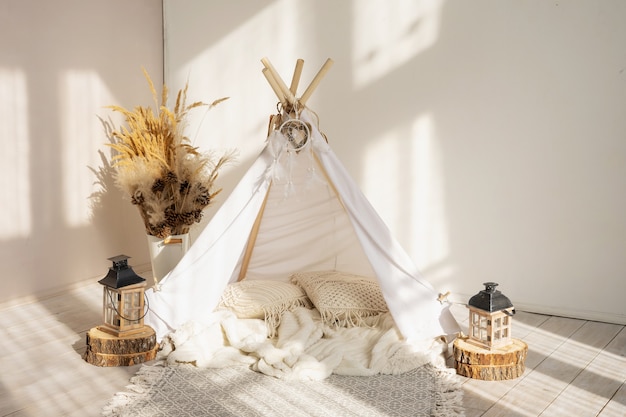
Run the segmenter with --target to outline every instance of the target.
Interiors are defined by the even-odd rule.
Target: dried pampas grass
[[[201,220],[203,209],[212,203],[214,198],[221,190],[213,187],[219,172],[224,165],[234,159],[234,153],[228,153],[218,157],[213,153],[203,153],[193,146],[183,132],[187,116],[192,109],[204,106],[213,107],[226,99],[222,98],[210,104],[199,102],[186,104],[188,84],[178,92],[173,110],[167,108],[168,90],[164,84],[159,102],[157,92],[149,75],[144,68],[144,75],[148,82],[158,113],[150,107],[138,106],[131,110],[118,106],[107,107],[124,115],[125,126],[110,129],[112,143],[107,144],[117,152],[112,158],[116,185],[130,197],[131,202],[139,208],[147,233],[161,238],[187,233],[191,225]]]

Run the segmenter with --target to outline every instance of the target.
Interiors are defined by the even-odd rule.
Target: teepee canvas
[[[154,288],[146,291],[149,307],[145,322],[155,329],[159,338],[190,320],[201,321],[213,311],[227,285],[240,280],[277,280],[288,281],[291,274],[304,271],[336,270],[377,279],[388,307],[399,330],[406,339],[420,341],[458,332],[458,326],[445,304],[439,303],[437,291],[421,277],[412,260],[400,246],[333,152],[320,130],[316,115],[305,106],[306,99],[332,61],[328,60],[300,99],[295,99],[295,86],[300,75],[297,64],[291,88],[287,89],[267,60],[265,73],[283,105],[281,114],[274,116],[264,149],[176,267]]]

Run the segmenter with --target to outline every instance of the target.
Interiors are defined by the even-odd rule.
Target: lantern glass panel
[[[120,324],[119,318],[117,312],[118,311],[120,294],[113,290],[107,287],[104,287],[103,295],[104,299],[103,301],[104,311],[104,319],[105,323],[115,326],[119,326]]]
[[[123,326],[130,326],[137,323],[141,315],[142,306],[140,300],[140,290],[136,290],[123,294],[123,307],[121,313],[123,324]]]

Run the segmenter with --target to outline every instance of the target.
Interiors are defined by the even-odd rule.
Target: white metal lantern
[[[144,331],[144,297],[146,284],[145,279],[137,275],[127,263],[128,255],[119,255],[108,259],[114,263],[107,274],[99,283],[103,285],[103,324],[100,329],[117,337],[138,333]]]
[[[498,284],[494,282],[488,282],[483,284],[486,288],[470,298],[468,303],[469,313],[469,342],[490,350],[496,349],[512,343],[511,335],[512,317],[516,312],[510,300],[499,291],[495,289]]]

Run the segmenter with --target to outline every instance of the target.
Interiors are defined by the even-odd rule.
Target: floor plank
[[[583,346],[577,346],[569,353],[576,355],[575,359],[581,361],[576,368],[583,369],[579,373],[541,415],[545,416],[584,415],[595,416],[604,408],[608,401],[618,390],[626,378],[626,358],[618,358],[604,350],[610,345],[626,347],[626,333],[621,326],[590,322],[585,326],[594,330],[585,334],[584,345],[581,339],[575,340]],[[596,355],[584,366],[585,356],[589,356]],[[602,346],[603,341],[610,337],[610,340],[606,345]],[[615,337],[620,333],[622,337]],[[589,336],[595,338],[590,341]]]
[[[626,382],[624,382],[615,394],[606,405],[598,415],[598,417],[622,417],[626,416]]]
[[[28,304],[0,308],[0,322],[8,324],[0,329],[0,398],[0,415],[15,417],[61,416],[98,416],[102,408],[115,392],[122,391],[139,367],[99,368],[85,362],[75,347],[83,348],[85,344],[85,330],[100,324],[101,285],[89,285],[70,294],[65,294]]]
[[[626,343],[623,339],[624,326],[560,317],[553,317],[529,313],[519,312],[514,319],[513,337],[520,338],[529,344],[529,352],[524,375],[514,380],[493,382],[467,379],[463,385],[465,394],[464,401],[467,416],[486,416],[526,417],[556,415],[596,416],[601,412],[608,416],[618,415],[626,417],[626,406],[622,400],[625,367],[623,363]],[[463,310],[457,308],[452,311],[466,333],[467,325]],[[585,403],[585,408],[570,407],[574,403],[570,396],[574,396],[577,402]]]
[[[582,323],[578,320],[556,317],[550,317],[537,328],[530,331],[524,339],[529,345],[528,356],[525,363],[527,368],[523,376],[513,380],[498,382],[468,380],[464,386],[465,392],[473,395],[466,396],[464,404],[468,407],[475,408],[477,399],[481,404],[484,416],[536,416],[544,409],[547,404],[541,406],[537,400],[528,405],[528,398],[542,398],[551,400],[559,393],[553,389],[549,389],[551,385],[547,385],[545,390],[536,391],[536,383],[537,375],[533,375],[533,368],[539,365],[567,340],[567,338],[581,327]]]
[[[578,325],[574,319],[554,318],[562,324],[556,339],[563,339],[554,351],[546,355],[518,385],[504,396],[489,410],[485,413],[485,417],[502,416],[511,410],[522,410],[530,415],[540,416],[561,394],[575,379],[581,372],[600,352],[600,348],[606,346],[614,337],[619,326],[593,322],[586,322],[571,334],[567,328],[574,329]],[[560,413],[558,403],[554,410]]]

